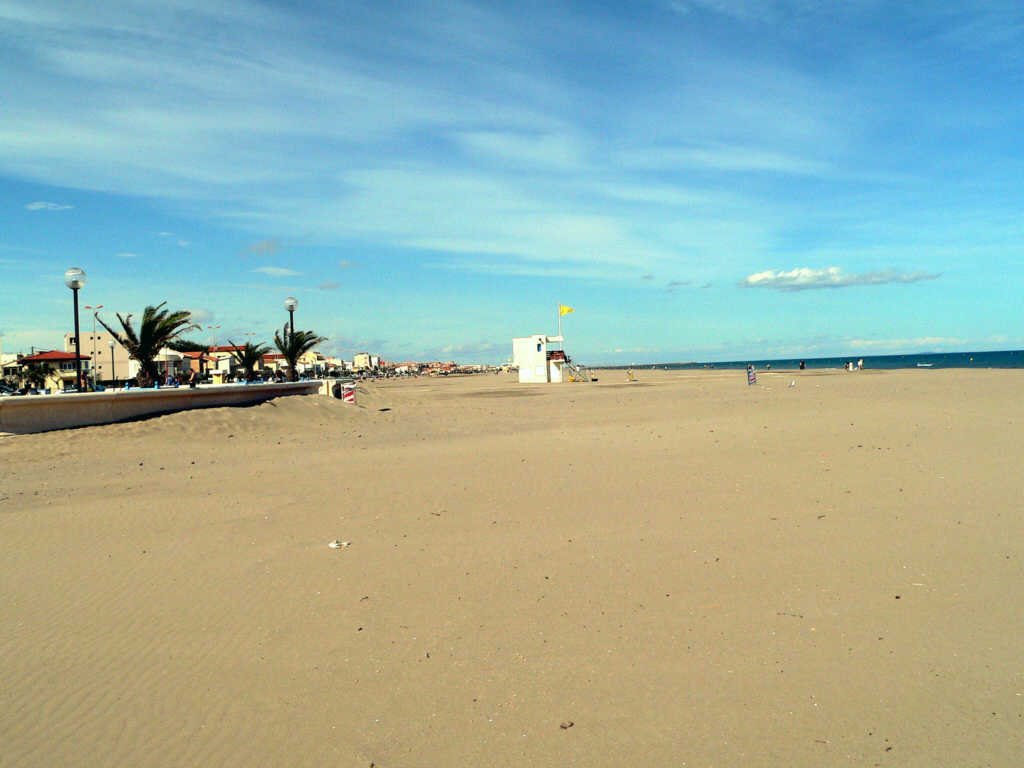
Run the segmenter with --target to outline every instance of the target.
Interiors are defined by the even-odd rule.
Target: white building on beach
[[[518,367],[518,382],[523,383],[561,383],[563,379],[563,368],[566,363],[565,351],[549,349],[550,344],[563,342],[563,336],[549,336],[541,334],[513,339],[513,365]]]

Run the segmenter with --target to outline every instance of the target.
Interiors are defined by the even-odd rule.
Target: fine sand
[[[506,375],[363,384],[356,407],[320,396],[286,398],[250,408],[187,412],[131,423],[0,439],[0,765],[5,766],[826,766],[1024,766],[1024,493],[1021,480],[1024,371],[771,372],[748,388],[743,371],[674,373],[640,370],[633,385],[622,371],[602,371],[596,384],[519,385]]]

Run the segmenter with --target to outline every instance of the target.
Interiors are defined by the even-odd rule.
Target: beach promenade
[[[1018,766],[1024,763],[1023,514],[1023,371],[762,372],[750,388],[743,371],[671,372],[638,370],[631,385],[624,371],[599,371],[596,384],[518,385],[511,374],[361,384],[356,407],[321,396],[283,398],[248,408],[214,408],[133,422],[0,439],[0,766],[622,766]]]

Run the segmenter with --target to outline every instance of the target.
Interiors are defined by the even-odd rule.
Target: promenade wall
[[[251,405],[282,396],[315,394],[323,389],[322,381],[251,384],[202,385],[194,389],[186,387],[151,389],[109,390],[104,392],[12,397],[0,397],[0,432],[23,434],[118,422],[149,416],[199,408]]]

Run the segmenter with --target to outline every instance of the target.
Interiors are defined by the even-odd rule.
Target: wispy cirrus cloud
[[[913,338],[873,339],[852,339],[848,341],[849,346],[857,350],[878,352],[882,353],[909,350],[932,350],[953,347],[962,347],[967,340],[956,337],[926,336]]]
[[[577,166],[582,160],[581,148],[569,137],[559,135],[500,132],[469,132],[458,135],[459,139],[466,149],[481,159],[495,160],[509,163],[535,165],[545,168],[569,168]]]
[[[468,355],[473,356],[482,354],[487,355],[498,353],[503,353],[507,350],[505,345],[498,344],[490,340],[481,341],[459,344],[451,344],[442,346],[436,349],[445,357],[458,356],[464,356]]]
[[[872,286],[896,283],[913,283],[938,279],[939,274],[920,271],[910,272],[901,272],[894,270],[887,270],[857,273],[847,273],[837,266],[817,269],[802,267],[786,271],[776,270],[768,270],[748,275],[740,284],[745,287],[764,288],[788,292],[821,289],[831,289],[861,286]]]
[[[641,150],[634,150],[624,154],[621,160],[628,165],[643,169],[693,169],[731,173],[767,173],[804,176],[824,176],[829,170],[829,164],[810,156],[751,146],[713,144],[704,146],[688,147],[654,147]]]
[[[272,277],[286,277],[297,276],[301,274],[300,272],[287,268],[271,266],[264,266],[251,270],[254,272],[263,274]]]
[[[58,211],[69,210],[75,207],[71,205],[44,201],[36,201],[28,203],[24,206],[26,210],[33,211]]]
[[[192,323],[203,324],[212,322],[215,316],[213,311],[203,308],[194,308],[187,310],[190,312]]]

